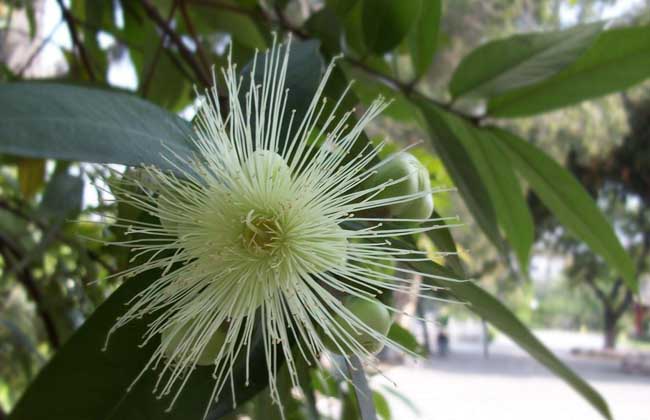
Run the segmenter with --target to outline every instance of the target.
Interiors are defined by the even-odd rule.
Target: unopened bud
[[[401,197],[431,190],[429,174],[426,168],[421,164],[419,160],[409,153],[402,152],[396,155],[378,169],[378,172],[368,179],[364,184],[365,189],[401,180],[391,185],[387,185],[375,198],[380,199]],[[387,208],[391,215],[396,218],[425,219],[429,218],[434,210],[432,194],[427,194],[421,197],[390,204]]]
[[[343,304],[360,322],[381,335],[386,336],[391,326],[392,322],[391,316],[385,305],[375,299],[365,299],[350,296],[343,300]],[[363,331],[356,324],[354,327],[338,314],[334,319],[340,328],[351,336],[365,349],[371,353],[377,353],[383,348],[384,342],[379,340],[367,331]],[[344,354],[354,354],[353,347],[341,342],[345,338],[337,336],[334,340],[329,337],[325,337],[323,341],[327,349],[335,353]]]

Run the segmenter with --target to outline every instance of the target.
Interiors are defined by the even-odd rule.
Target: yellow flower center
[[[255,212],[255,210],[251,210],[243,221],[243,230],[242,239],[245,248],[255,255],[271,255],[277,247],[281,232],[280,227],[276,219],[265,215],[261,215]]]

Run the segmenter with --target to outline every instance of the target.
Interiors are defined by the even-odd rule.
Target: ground
[[[499,336],[491,347],[488,360],[483,357],[480,342],[464,342],[452,339],[451,352],[446,358],[435,357],[429,360],[388,369],[385,375],[395,383],[398,391],[409,396],[420,413],[416,413],[396,397],[384,392],[390,402],[393,419],[472,420],[479,419],[494,420],[585,420],[601,418],[595,410],[567,385],[507,340]],[[600,343],[600,337],[589,334],[542,332],[537,335],[559,356],[602,394],[609,404],[615,420],[650,420],[650,376],[624,374],[620,368],[620,361],[577,358],[568,352],[573,347],[596,348]],[[387,379],[376,377],[372,379],[373,387],[392,386]]]

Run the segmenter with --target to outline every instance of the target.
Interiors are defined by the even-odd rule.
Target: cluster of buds
[[[407,219],[414,223],[418,223],[431,217],[434,207],[429,172],[419,160],[410,153],[401,152],[388,158],[386,162],[382,163],[376,173],[363,184],[364,190],[387,184],[391,184],[379,192],[375,198],[380,199],[390,199],[396,197],[412,196],[417,197],[409,201],[386,205],[382,210],[394,219]],[[392,317],[385,305],[375,298],[361,298],[350,296],[343,299],[343,305],[362,322],[379,334],[386,336],[392,324]],[[384,347],[384,343],[368,332],[356,330],[340,316],[336,316],[335,320],[346,332],[355,336],[357,342],[369,352],[376,354]],[[327,337],[323,337],[325,346],[330,352],[349,355],[355,352],[348,346],[337,344]]]

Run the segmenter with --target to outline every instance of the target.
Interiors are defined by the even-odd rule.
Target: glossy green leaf
[[[463,95],[477,97],[490,97],[544,80],[555,74],[575,61],[592,43],[601,30],[603,24],[593,23],[594,24],[581,25],[567,30],[514,35],[505,39],[489,42],[475,49],[461,61],[453,76],[449,86],[450,93],[455,98]]]
[[[469,154],[481,178],[485,183],[492,203],[496,211],[497,219],[516,254],[523,273],[527,272],[529,255],[534,239],[534,226],[532,217],[517,177],[508,161],[508,156],[503,153],[491,132],[475,128],[457,121],[454,126],[458,128],[456,132],[458,139],[462,142]]]
[[[109,91],[74,86],[40,83],[16,83],[0,85],[0,152],[27,157],[106,163],[116,163],[128,165],[151,164],[167,169],[173,167],[165,158],[174,159],[172,152],[182,157],[189,157],[194,150],[191,141],[192,131],[188,122],[158,107],[131,95]]]
[[[439,286],[448,288],[450,293],[460,300],[468,303],[468,308],[509,337],[530,355],[566,382],[581,395],[606,419],[612,418],[607,404],[597,391],[575,373],[561,361],[535,337],[533,333],[505,306],[497,299],[489,293],[470,281],[462,282],[451,282],[428,279],[433,283]],[[409,265],[421,272],[433,275],[455,277],[453,272],[432,262],[410,262]],[[509,398],[505,394],[504,399]],[[541,401],[545,398],[541,396]]]
[[[475,166],[470,164],[471,158],[465,147],[458,137],[458,133],[465,122],[454,116],[442,110],[426,98],[416,97],[413,102],[418,106],[426,124],[425,128],[429,134],[429,138],[435,150],[440,157],[459,191],[463,199],[479,226],[486,235],[500,250],[504,250],[503,240],[498,229],[497,217],[486,186]]]
[[[304,25],[311,35],[318,38],[322,43],[325,51],[330,54],[334,55],[340,52],[340,44],[343,28],[338,16],[329,8],[323,8],[310,16]]]
[[[345,50],[348,54],[353,53],[360,57],[366,57],[368,52],[364,40],[363,28],[362,24],[364,1],[358,0],[355,3],[346,14],[342,17],[344,30],[344,41]]]
[[[438,44],[440,20],[442,13],[442,0],[424,0],[416,22],[408,36],[408,44],[416,78],[425,74],[432,62]]]
[[[148,272],[125,283],[95,312],[55,355],[29,387],[10,415],[9,420],[49,419],[54,420],[84,419],[125,420],[155,419],[178,420],[192,418],[201,419],[208,403],[214,383],[212,376],[213,367],[200,366],[194,371],[171,412],[164,413],[171,400],[170,396],[157,400],[152,392],[158,374],[148,370],[128,393],[127,389],[144,367],[158,343],[155,339],[143,348],[138,347],[151,319],[134,322],[122,328],[111,337],[107,351],[102,351],[107,333],[117,317],[124,312],[127,302],[157,277],[158,272]],[[262,368],[251,370],[251,383],[246,387],[244,383],[245,365],[242,360],[234,368],[236,396],[240,403],[266,387],[267,381],[264,354],[257,345],[251,353],[251,365]],[[215,419],[232,411],[230,386],[224,388],[224,395],[211,409],[207,419]]]
[[[362,17],[362,28],[364,44],[370,51],[376,54],[382,54],[391,50],[399,44],[408,33],[415,21],[420,10],[421,0],[404,0],[400,1],[388,0],[362,0],[363,4]]]
[[[577,103],[584,100],[623,90],[650,77],[650,26],[613,29],[603,32],[588,50],[575,62],[560,72],[549,78],[529,86],[514,90],[493,98],[488,102],[488,114],[497,117],[519,117],[537,114]]]
[[[504,151],[509,157],[509,161],[527,181],[529,185],[563,225],[588,244],[593,251],[599,254],[623,276],[628,286],[635,291],[639,289],[633,262],[622,246],[611,225],[605,218],[591,197],[571,174],[543,152],[531,144],[504,130],[495,128],[492,132]]]

